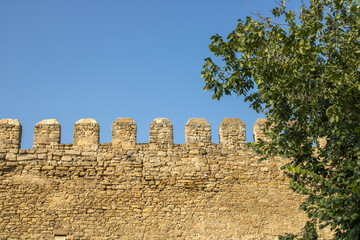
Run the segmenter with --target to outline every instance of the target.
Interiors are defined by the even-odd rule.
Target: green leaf
[[[224,60],[222,65],[204,65],[204,75],[206,89],[213,92],[213,98],[220,99],[225,94],[233,93],[244,98],[255,111],[263,113],[267,118],[270,128],[267,134],[267,141],[251,144],[255,151],[260,153],[264,158],[283,157],[287,163],[282,168],[291,181],[290,185],[293,190],[305,196],[302,208],[308,215],[312,223],[319,222],[319,228],[330,226],[335,230],[334,239],[359,239],[360,231],[360,201],[360,135],[360,49],[359,45],[360,33],[360,7],[358,1],[346,0],[333,0],[319,1],[307,1],[298,14],[286,8],[286,4],[272,9],[273,19],[283,19],[283,26],[267,18],[262,18],[257,21],[248,16],[245,22],[240,19],[234,33],[229,34],[227,42],[220,36],[214,37],[210,50],[217,57]],[[311,232],[308,224],[308,231],[304,231],[300,239],[315,239],[315,235],[309,235],[305,238],[305,232]],[[314,145],[322,142],[319,138],[327,139],[323,149]],[[296,124],[288,125],[293,120]]]

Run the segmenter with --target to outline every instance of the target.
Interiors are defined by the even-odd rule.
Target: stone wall
[[[300,197],[289,190],[287,181],[278,169],[284,164],[284,160],[276,159],[258,162],[259,156],[253,151],[245,146],[245,124],[239,119],[224,119],[219,128],[219,144],[211,143],[211,133],[210,124],[204,119],[190,119],[185,127],[186,144],[173,144],[173,126],[169,120],[163,118],[155,119],[150,125],[150,143],[136,143],[136,123],[129,118],[115,120],[112,126],[112,143],[99,144],[99,124],[93,119],[83,119],[75,123],[73,144],[60,144],[61,129],[60,124],[54,119],[40,121],[35,127],[33,149],[20,149],[21,137],[21,125],[18,120],[4,119],[0,121],[0,239],[179,239],[277,239],[277,235],[289,232],[299,232],[304,225],[306,217],[298,208],[301,201]],[[255,125],[253,135],[259,138],[264,136],[259,126]],[[261,119],[256,124],[265,124]]]

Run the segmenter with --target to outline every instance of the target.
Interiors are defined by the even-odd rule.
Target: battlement
[[[100,124],[94,119],[81,119],[74,124],[73,143],[61,144],[61,125],[56,119],[42,120],[35,125],[33,149],[20,149],[22,128],[18,119],[4,119],[0,121],[0,239],[56,239],[56,236],[65,236],[69,240],[102,239],[257,239],[271,240],[287,232],[298,232],[304,225],[307,219],[305,214],[298,209],[302,198],[290,190],[287,179],[280,170],[287,160],[277,157],[259,162],[260,156],[250,148],[245,147],[246,137],[245,124],[238,118],[224,118],[219,127],[219,143],[212,143],[211,126],[204,118],[190,118],[185,126],[185,144],[173,144],[173,125],[167,118],[157,118],[150,123],[149,143],[136,143],[137,125],[131,118],[119,118],[112,123],[112,143],[99,143]],[[253,130],[255,141],[267,139],[263,131],[267,120],[259,118],[254,125]]]
[[[61,127],[59,122],[55,119],[48,119],[38,122],[35,127],[33,149],[50,148],[55,149],[61,147]],[[98,123],[95,119],[81,119],[75,123],[74,127],[72,148],[83,148],[96,150],[99,145],[99,137],[100,127]],[[224,147],[229,148],[240,148],[244,146],[246,142],[246,132],[245,125],[240,119],[234,118],[225,118],[221,123],[219,127],[219,144]],[[114,149],[135,149],[136,145],[137,124],[130,118],[119,118],[114,121],[112,125],[112,138],[111,147]],[[186,124],[185,129],[185,145],[193,145],[204,146],[211,144],[211,125],[203,118],[190,118]],[[0,122],[0,149],[20,149],[22,133],[22,127],[18,119],[2,119]],[[156,118],[150,124],[149,144],[154,144],[160,146],[170,146],[174,144],[173,137],[173,126],[170,120],[163,118]],[[258,119],[253,128],[253,134],[256,142],[260,138],[265,138],[263,128],[265,119]]]

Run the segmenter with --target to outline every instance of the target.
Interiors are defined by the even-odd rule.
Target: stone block
[[[94,119],[80,119],[80,120],[76,122],[74,126],[74,130],[73,145],[76,146],[87,146],[87,147],[91,146],[95,146],[99,145],[99,130],[100,130],[98,122]]]
[[[162,144],[173,144],[173,126],[171,122],[166,118],[157,118],[151,122],[150,126],[150,130],[149,143]]]
[[[245,123],[243,123],[240,119],[234,118],[225,118],[221,123],[219,129],[219,141],[221,145],[226,147],[235,148],[242,146],[244,146],[246,142],[246,132]]]
[[[36,124],[34,132],[34,139],[33,148],[40,148],[44,147],[45,148],[58,145],[60,143],[61,133],[61,127],[59,123],[56,119],[48,119],[40,121]]]
[[[209,123],[203,118],[190,118],[186,124],[185,129],[185,142],[187,145],[192,144],[198,144],[200,145],[211,144],[211,128]]]
[[[0,120],[0,149],[20,149],[21,142],[22,128],[21,124],[20,124],[19,120],[15,119],[4,119]]]
[[[266,135],[265,136],[264,128],[265,130],[267,120],[262,118],[258,118],[253,126],[253,128],[254,142],[258,143],[260,139],[264,141],[268,141],[268,139]]]
[[[115,148],[130,149],[134,149],[136,146],[136,135],[137,127],[135,122],[130,118],[120,118],[116,120],[115,120],[112,125],[112,147]]]

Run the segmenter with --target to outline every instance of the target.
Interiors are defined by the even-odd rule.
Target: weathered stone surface
[[[134,149],[136,145],[136,135],[137,127],[135,122],[130,118],[120,118],[116,120],[115,120],[112,125],[112,147],[115,148],[130,149]]]
[[[162,118],[151,123],[150,143],[136,143],[136,124],[130,119],[115,120],[113,127],[113,147],[109,144],[98,144],[98,148],[92,148],[87,145],[97,143],[98,124],[92,120],[82,120],[75,129],[79,141],[85,138],[90,142],[80,144],[57,144],[50,148],[45,145],[32,149],[3,148],[0,153],[0,239],[54,239],[61,236],[67,239],[239,239],[276,239],[279,234],[300,232],[307,219],[304,213],[298,209],[302,198],[290,190],[285,176],[280,172],[280,167],[287,161],[279,158],[258,162],[258,157],[253,151],[242,146],[245,139],[244,123],[236,119],[225,119],[220,126],[220,144],[211,143],[210,132],[210,124],[204,119],[189,120],[186,127],[188,139],[186,144],[172,144],[170,121]],[[328,239],[331,233],[323,231],[321,237]],[[0,132],[0,135],[9,136],[8,132]],[[12,126],[5,131],[14,131]],[[256,136],[259,128],[254,128]],[[131,143],[126,145],[125,140]]]
[[[37,159],[37,154],[28,154],[24,155],[18,155],[17,158],[18,161],[22,161],[35,160]]]
[[[60,143],[61,133],[61,127],[59,123],[56,119],[48,119],[40,121],[36,124],[34,132],[34,141],[33,148],[46,148],[51,147]]]
[[[99,130],[100,130],[98,122],[94,119],[80,119],[80,120],[76,122],[74,126],[74,130],[73,145],[76,146],[88,146],[86,147],[93,146],[97,146],[99,143]]]
[[[259,142],[259,139],[262,139],[263,141],[267,141],[268,139],[264,132],[265,125],[266,123],[266,119],[263,119],[259,118],[259,120],[258,118],[253,126],[253,130],[254,140],[255,142]]]
[[[185,129],[185,143],[188,144],[194,144],[205,145],[211,143],[211,128],[209,123],[203,118],[190,118],[186,124]]]
[[[70,150],[65,150],[65,154],[68,155],[81,155],[81,152],[80,151]]]
[[[0,149],[19,149],[21,144],[21,141],[22,127],[18,119],[3,119],[1,120],[0,121]]]
[[[240,119],[234,118],[225,118],[221,123],[219,129],[219,141],[221,145],[227,147],[236,148],[242,146],[242,147],[245,145],[246,141],[246,132],[245,123],[243,123]]]
[[[156,118],[150,125],[150,130],[149,143],[164,144],[173,144],[173,126],[171,122],[166,118]]]

